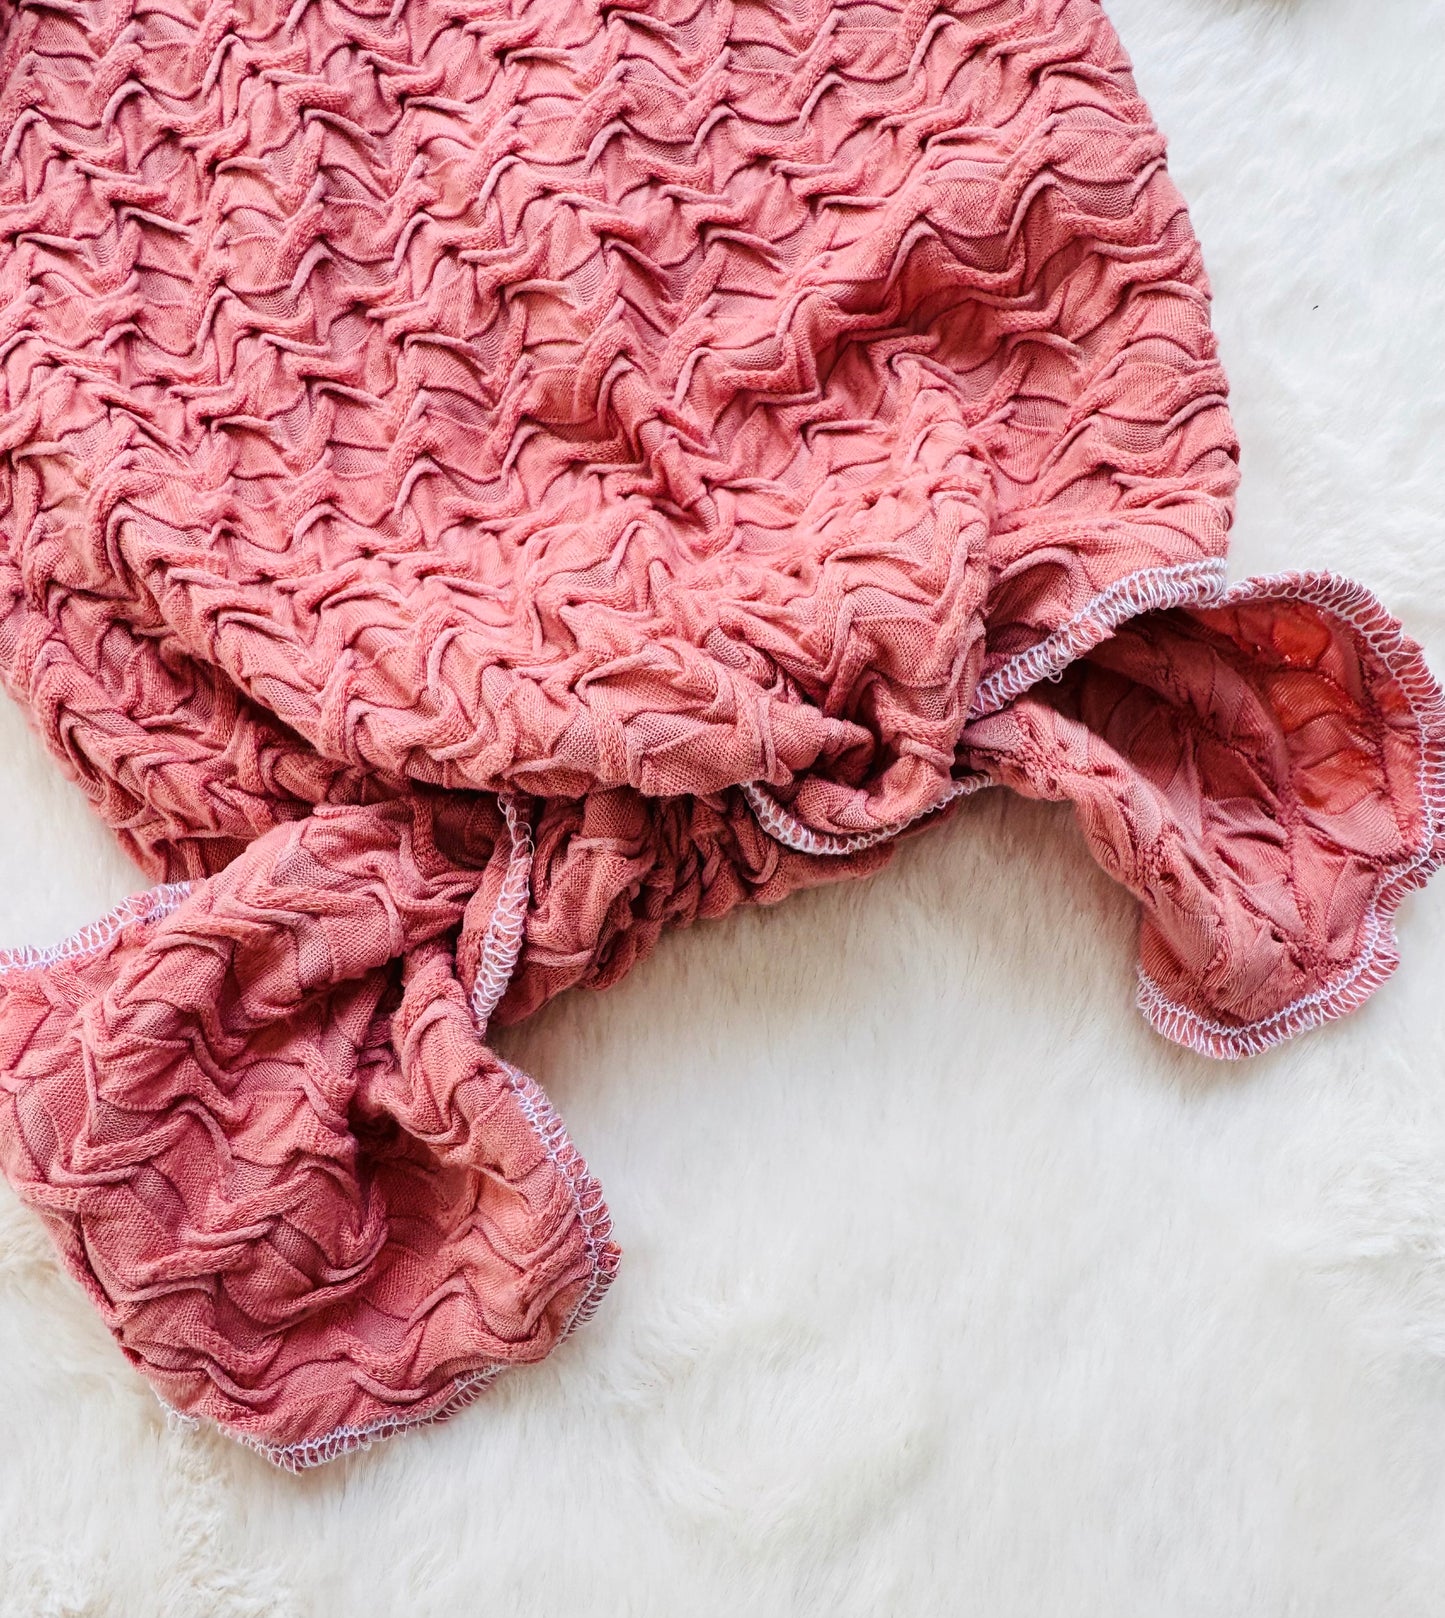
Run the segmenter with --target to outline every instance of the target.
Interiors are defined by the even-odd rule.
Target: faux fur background
[[[37,1222],[0,1189],[0,1612],[7,1618],[533,1615],[979,1615],[983,1618],[1434,1618],[1445,1601],[1445,879],[1404,907],[1402,971],[1362,1013],[1253,1063],[1221,1067],[1165,1046],[1133,1013],[1133,905],[1092,867],[1065,811],[988,795],[906,849],[883,876],[673,938],[617,992],[568,997],[507,1045],[551,1092],[607,1188],[626,1258],[602,1314],[545,1367],[512,1375],[461,1418],[296,1480],[211,1434],[175,1434],[53,1259]],[[1206,250],[1246,462],[1233,572],[1329,565],[1368,582],[1445,666],[1445,0],[1115,0],[1111,8],[1161,125]],[[0,944],[55,940],[142,884],[8,704],[0,709]]]

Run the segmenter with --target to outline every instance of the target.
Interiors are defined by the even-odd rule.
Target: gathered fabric
[[[58,757],[156,886],[65,943],[0,956],[0,1162],[129,1356],[167,1402],[298,1468],[459,1408],[506,1366],[543,1357],[598,1305],[619,1261],[601,1191],[542,1090],[487,1042],[567,988],[613,984],[671,927],[880,867],[900,833],[936,822],[985,787],[1071,803],[1093,854],[1141,903],[1139,1006],[1160,1033],[1211,1056],[1244,1056],[1355,1007],[1395,968],[1394,908],[1445,856],[1445,701],[1419,650],[1363,587],[1320,573],[1226,582],[1238,458],[1198,243],[1117,37],[1092,0],[0,0],[0,671]]]

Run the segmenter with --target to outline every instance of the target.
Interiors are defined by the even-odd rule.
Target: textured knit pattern
[[[1091,847],[1144,904],[1142,1006],[1161,1031],[1218,1055],[1245,1053],[1354,1005],[1394,966],[1392,909],[1443,855],[1442,699],[1417,651],[1359,588],[1309,575],[1222,591],[1237,460],[1198,246],[1120,47],[1095,0],[771,1],[399,0],[393,5],[9,0],[0,17],[0,655],[7,684],[161,890],[69,945],[0,959],[0,1158],[131,1355],[168,1399],[297,1466],[457,1407],[505,1364],[541,1357],[597,1302],[617,1262],[599,1192],[541,1093],[484,1044],[488,1021],[520,1018],[569,985],[614,982],[669,926],[878,866],[898,832],[992,782],[1075,803]]]

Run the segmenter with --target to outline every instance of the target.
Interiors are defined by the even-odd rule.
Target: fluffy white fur
[[[175,1434],[52,1256],[36,1220],[0,1191],[0,1613],[97,1618],[389,1615],[981,1615],[985,1618],[1409,1618],[1442,1612],[1445,1543],[1445,880],[1405,905],[1402,971],[1361,1014],[1240,1067],[1217,1066],[1164,1045],[1133,1013],[1133,906],[1090,863],[1065,811],[987,795],[905,849],[885,875],[673,938],[617,992],[568,997],[508,1045],[551,1092],[606,1185],[627,1257],[602,1314],[545,1368],[514,1373],[461,1418],[297,1480],[211,1434]],[[1330,565],[1369,582],[1445,665],[1445,0],[1113,0],[1206,248],[1247,467],[1232,571]],[[53,940],[141,884],[9,705],[0,710],[0,943]]]

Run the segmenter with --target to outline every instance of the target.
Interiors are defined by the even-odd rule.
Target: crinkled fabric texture
[[[896,832],[985,784],[1074,802],[1090,846],[1143,903],[1141,1004],[1160,1031],[1218,1055],[1242,1054],[1352,1007],[1394,966],[1393,907],[1445,854],[1442,699],[1418,652],[1360,587],[1313,574],[1223,586],[1237,460],[1198,246],[1118,42],[1094,0],[924,4],[543,3],[141,6],[6,4],[0,78],[0,667],[54,748],[161,889],[59,950],[19,952],[0,971],[0,1158],[131,1355],[168,1400],[299,1466],[457,1407],[507,1364],[541,1357],[599,1300],[618,1258],[598,1189],[541,1092],[485,1044],[490,1018],[519,1019],[568,986],[615,982],[672,925],[877,867]]]

